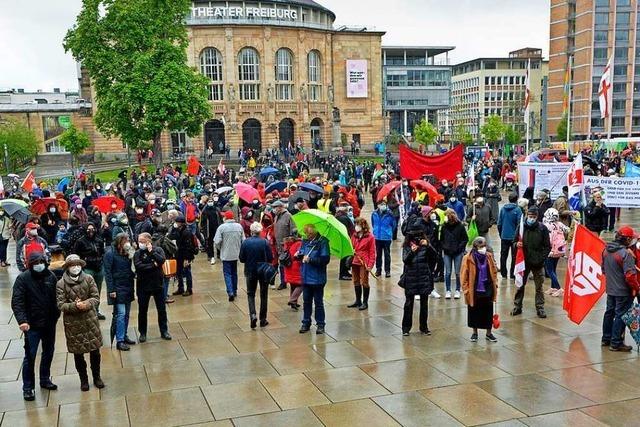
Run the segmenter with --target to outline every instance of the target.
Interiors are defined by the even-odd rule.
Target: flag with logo
[[[627,160],[625,164],[625,171],[624,176],[627,177],[640,177],[640,167],[632,163],[631,161]]]
[[[531,93],[531,86],[530,82],[531,78],[531,62],[529,59],[525,79],[525,89],[524,112],[524,123],[528,126],[530,123],[530,115]]]
[[[525,259],[523,247],[518,247],[516,251],[515,267],[514,271],[515,277],[515,283],[518,288],[521,288],[524,284]],[[522,242],[524,234],[524,218],[521,218],[519,229],[518,242]]]
[[[602,272],[602,255],[606,246],[605,242],[582,225],[578,223],[569,255],[566,275],[563,307],[571,321],[577,324],[582,322],[605,291],[606,279]]]
[[[469,193],[476,187],[475,174],[474,166],[472,162],[470,162],[468,170],[466,179],[467,191]]]
[[[610,57],[602,75],[600,80],[598,92],[599,98],[599,103],[601,115],[602,119],[609,117],[611,109],[612,97],[611,77],[612,57]]]
[[[567,174],[568,198],[568,202],[571,209],[575,211],[579,210],[581,206],[584,181],[583,164],[582,154],[580,152],[576,157]]]
[[[23,181],[21,185],[22,188],[26,191],[31,192],[33,189],[34,184],[35,186],[35,179],[33,170],[30,170],[29,172]]]
[[[570,86],[571,64],[571,60],[569,60],[565,71],[563,89],[563,116],[567,114],[569,109],[570,97],[570,91],[571,87]]]

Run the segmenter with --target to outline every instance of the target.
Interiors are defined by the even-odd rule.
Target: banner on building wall
[[[70,115],[46,115],[42,117],[43,125],[43,132],[45,148],[46,152],[65,152],[64,148],[59,144],[58,137],[68,129],[72,124]]]
[[[534,196],[538,192],[544,189],[550,190],[552,199],[555,199],[562,194],[562,188],[567,184],[567,173],[572,164],[568,162],[562,163],[518,162],[519,194],[522,198],[527,187],[534,187]]]
[[[584,191],[587,202],[594,191],[600,191],[603,197],[603,202],[607,207],[630,208],[640,208],[640,178],[636,177],[610,177],[584,176]]]
[[[347,98],[368,98],[368,60],[346,60],[346,70]]]

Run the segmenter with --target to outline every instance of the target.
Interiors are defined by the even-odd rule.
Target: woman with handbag
[[[370,292],[369,281],[369,275],[372,268],[374,267],[376,259],[376,252],[375,239],[370,231],[370,227],[366,219],[360,217],[355,220],[355,232],[351,238],[352,245],[354,249],[354,254],[352,260],[352,278],[355,291],[356,299],[353,304],[348,305],[349,308],[357,308],[362,311],[368,309],[368,301]]]
[[[260,309],[259,313],[260,327],[266,327],[269,323],[266,318],[267,312],[269,282],[260,271],[265,269],[263,264],[270,265],[273,259],[271,248],[266,240],[260,237],[263,230],[262,224],[255,222],[250,225],[251,237],[243,241],[240,248],[239,259],[244,265],[244,272],[246,280],[247,294],[251,329],[256,329],[258,318],[256,314],[255,297],[256,292],[259,284],[260,290]]]
[[[297,312],[300,307],[298,300],[302,292],[302,284],[301,269],[302,265],[301,260],[295,257],[295,254],[299,251],[302,244],[302,240],[298,236],[286,237],[283,242],[284,250],[280,256],[279,261],[284,269],[284,273],[285,283],[289,284],[290,292],[290,296],[287,305]]]
[[[420,295],[419,328],[422,334],[431,335],[428,326],[428,299],[434,288],[433,277],[433,270],[437,261],[437,252],[429,243],[420,224],[414,222],[408,229],[403,246],[403,273],[398,285],[405,290],[405,300],[402,326],[403,336],[408,336],[412,327],[412,319],[415,296]]]
[[[473,329],[471,341],[476,343],[478,339],[478,329],[486,329],[486,339],[491,342],[497,342],[497,338],[492,334],[493,318],[493,305],[496,301],[497,289],[497,268],[492,253],[488,252],[486,239],[478,236],[473,242],[472,250],[465,256],[462,262],[461,277],[462,288],[468,309],[468,326]]]

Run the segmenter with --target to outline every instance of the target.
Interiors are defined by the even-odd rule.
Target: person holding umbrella
[[[62,220],[56,204],[52,203],[47,206],[47,211],[41,215],[40,220],[43,225],[42,227],[46,233],[47,237],[47,243],[51,244],[55,242],[56,234],[58,230],[58,225]]]
[[[391,267],[390,248],[393,236],[393,231],[395,227],[396,221],[393,215],[389,212],[386,201],[382,200],[378,205],[378,208],[372,214],[372,221],[373,234],[375,238],[376,248],[376,272],[375,274],[378,278],[381,274],[383,254],[384,256],[385,277],[391,277]]]
[[[347,307],[352,308],[357,308],[362,311],[368,309],[368,300],[370,292],[369,283],[369,275],[371,270],[374,266],[376,259],[376,248],[374,236],[370,232],[370,228],[366,219],[358,217],[355,221],[355,231],[351,238],[351,240],[354,250],[352,265],[352,278],[356,296],[356,301]]]
[[[304,228],[305,237],[299,251],[295,255],[302,263],[301,269],[303,288],[303,312],[302,325],[300,331],[301,334],[309,331],[311,324],[311,316],[313,305],[315,305],[315,319],[317,327],[316,332],[317,335],[324,334],[325,326],[324,293],[324,289],[327,279],[327,266],[330,261],[329,241],[318,233],[314,224],[306,224]]]

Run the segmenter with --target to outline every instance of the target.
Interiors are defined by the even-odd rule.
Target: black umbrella
[[[26,225],[31,214],[28,209],[21,205],[17,203],[9,202],[5,202],[2,207],[5,211],[10,217],[19,222]]]

